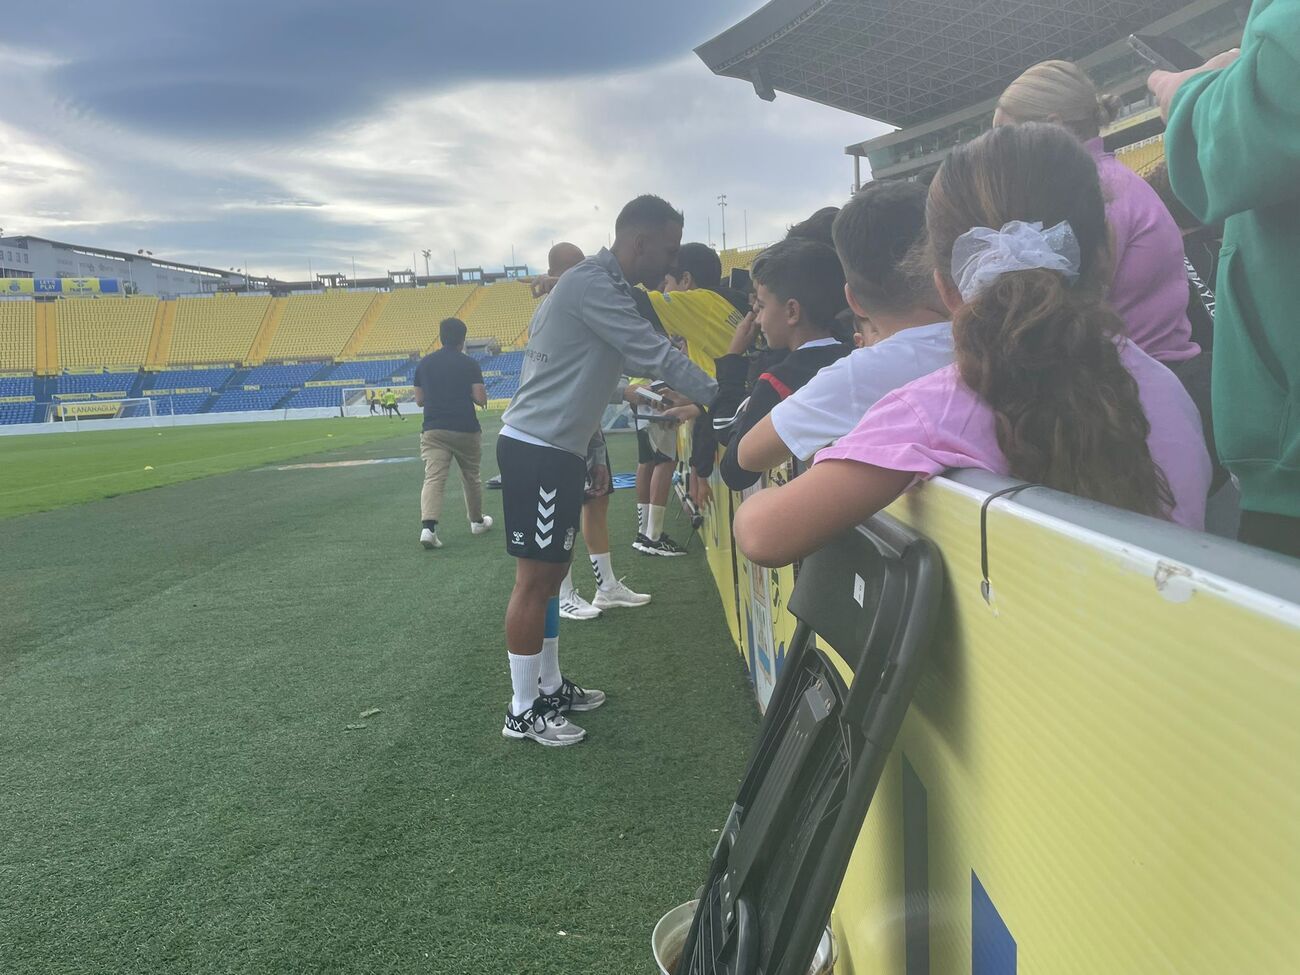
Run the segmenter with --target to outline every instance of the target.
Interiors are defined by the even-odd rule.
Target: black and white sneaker
[[[507,708],[505,723],[502,730],[503,737],[518,740],[530,739],[544,746],[561,747],[575,744],[583,740],[586,734],[585,730],[571,723],[552,705],[553,697],[539,697],[522,715],[515,715]]]
[[[665,533],[660,536],[657,542],[652,542],[648,554],[651,554],[664,557],[679,557],[687,554],[685,550],[681,547]]]
[[[632,547],[643,554],[652,555],[657,554],[654,550],[655,543],[649,537],[639,531]]]
[[[606,700],[606,693],[600,690],[583,688],[562,675],[562,684],[553,694],[540,696],[537,703],[551,709],[560,714],[571,712],[580,712],[591,711],[603,705]]]

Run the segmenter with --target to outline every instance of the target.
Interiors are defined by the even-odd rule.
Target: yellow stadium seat
[[[60,300],[57,316],[60,365],[66,369],[105,367],[114,370],[141,368],[144,364],[159,300],[151,296],[128,297],[68,298]]]
[[[748,269],[752,266],[753,262],[764,249],[766,245],[743,249],[732,249],[720,251],[720,257],[722,265],[722,275],[725,282],[731,270],[738,268],[743,269]]]
[[[28,300],[0,301],[0,371],[30,371],[35,368],[36,350],[36,335],[35,302]]]
[[[1114,156],[1125,165],[1139,175],[1145,176],[1159,164],[1164,158],[1163,135],[1155,138],[1117,149]]]
[[[456,285],[434,285],[429,287],[395,290],[390,296],[373,328],[363,342],[357,354],[367,356],[386,354],[401,355],[423,352],[433,346],[438,336],[438,325],[444,318],[453,317],[477,287],[472,284]]]
[[[528,325],[539,301],[532,296],[530,284],[520,281],[499,281],[493,284],[483,286],[463,317],[467,325],[469,339],[496,339],[504,349],[526,344]]]
[[[247,356],[271,301],[269,296],[235,296],[221,295],[210,298],[182,298],[177,300],[176,316],[168,364],[241,363]]]
[[[318,295],[299,295],[288,298],[283,317],[271,341],[266,358],[270,360],[309,358],[333,358],[338,356],[356,329],[375,296],[373,292],[331,292]]]

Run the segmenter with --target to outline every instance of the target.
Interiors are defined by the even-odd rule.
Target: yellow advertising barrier
[[[991,492],[1011,482],[979,472],[964,472],[910,492],[889,511],[933,540],[943,552],[947,582],[941,632],[860,835],[833,913],[841,975],[1072,973],[1209,975],[1300,972],[1300,842],[1300,566],[1290,560],[1041,489],[994,502],[988,513],[989,600],[982,595],[980,508]],[[752,569],[731,543],[730,523],[739,500],[714,475],[702,533],[728,622],[764,702],[763,653],[777,670],[794,623],[784,604],[795,575]]]

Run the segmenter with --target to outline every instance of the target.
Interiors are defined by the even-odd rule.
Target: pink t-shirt
[[[1101,137],[1084,143],[1096,161],[1106,204],[1106,217],[1113,236],[1115,270],[1108,301],[1127,325],[1129,335],[1146,353],[1163,362],[1179,362],[1195,357],[1201,349],[1191,338],[1191,325],[1186,313],[1189,296],[1182,237],[1176,223],[1155,191],[1142,178],[1104,150]]]
[[[885,396],[868,412],[853,431],[816,455],[816,462],[835,459],[851,460],[929,478],[952,468],[976,468],[1009,476],[1008,463],[997,442],[994,411],[961,381],[956,364],[937,371]],[[1176,502],[1170,519],[1186,527],[1202,530],[1211,469],[1197,409],[1177,378],[1165,367],[1127,340],[1119,339],[1121,361],[1137,381],[1141,403],[1152,428],[1147,441],[1151,454],[1165,475]]]

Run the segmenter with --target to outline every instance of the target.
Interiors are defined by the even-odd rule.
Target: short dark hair
[[[833,247],[831,230],[833,222],[840,209],[834,206],[827,206],[817,210],[804,220],[791,226],[787,232],[786,239],[798,238],[817,241]]]
[[[847,305],[844,293],[845,276],[839,260],[832,248],[820,242],[801,238],[788,238],[769,247],[755,260],[751,272],[753,281],[770,291],[781,301],[797,300],[805,317],[815,326],[833,334],[836,329],[836,317]]]
[[[684,215],[662,198],[654,195],[646,194],[634,198],[623,207],[616,220],[615,232],[620,233],[633,227],[650,228],[659,228],[670,224],[680,226],[684,225]]]
[[[921,183],[901,181],[871,183],[860,190],[840,211],[833,224],[833,240],[849,285],[859,302],[891,312],[903,311],[934,295],[932,278],[921,254],[925,228],[927,190]]]
[[[440,321],[440,340],[443,347],[448,348],[458,348],[464,345],[467,333],[467,326],[460,318],[450,317]]]
[[[695,286],[701,288],[715,289],[721,286],[722,263],[718,253],[706,244],[699,242],[691,242],[680,246],[675,269],[670,273],[677,277],[684,272],[690,272]]]

